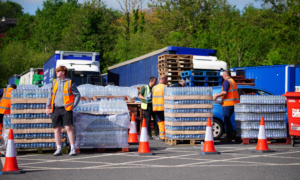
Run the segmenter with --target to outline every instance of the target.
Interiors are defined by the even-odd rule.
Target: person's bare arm
[[[222,92],[214,96],[213,97],[213,101],[215,101],[218,97],[226,95],[228,93],[226,91],[222,91]]]

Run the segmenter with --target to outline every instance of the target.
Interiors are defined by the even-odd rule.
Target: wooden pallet
[[[41,148],[25,149],[19,148],[17,149],[16,150],[18,155],[23,154],[32,154],[30,153],[45,154],[52,153],[56,151],[56,149],[48,148]],[[68,154],[68,147],[64,147],[63,149],[62,147],[62,154]]]
[[[122,153],[129,152],[129,148],[84,148],[78,147],[80,148],[76,148],[76,150],[77,154],[86,153]]]
[[[183,146],[192,146],[196,145],[196,142],[194,141],[198,141],[202,140],[202,141],[205,139],[189,139],[191,140],[183,139],[170,139],[166,138],[165,141],[166,144],[173,146],[179,145],[180,147],[180,145]],[[201,143],[202,142],[197,142],[197,145],[200,145]]]
[[[158,66],[158,68],[165,68],[163,67],[170,68],[185,67],[189,68],[193,68],[193,63],[159,63]]]
[[[164,68],[158,68],[158,72],[167,72],[178,71],[183,72],[181,71],[186,71],[193,70],[193,68],[189,67],[166,67]]]
[[[289,137],[285,138],[267,138],[267,143],[273,145],[278,145],[291,144],[291,138]],[[257,144],[257,138],[243,138],[237,137],[235,140],[236,143],[247,144]]]
[[[169,54],[165,54],[158,57],[158,59],[159,63],[161,60],[169,60],[174,59],[178,60],[177,59],[183,60],[187,59],[185,60],[193,60],[193,55],[183,55]]]
[[[182,71],[161,71],[160,73],[159,71],[159,76],[165,75],[168,76],[180,76],[181,72]]]

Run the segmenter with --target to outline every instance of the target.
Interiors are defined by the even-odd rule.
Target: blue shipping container
[[[258,87],[268,90],[278,95],[286,94],[284,93],[287,92],[294,92],[295,90],[295,86],[300,86],[300,78],[296,76],[296,71],[300,76],[300,66],[298,65],[275,65],[271,66],[264,66],[248,67],[244,67],[232,68],[229,70],[237,72],[237,76],[245,76],[246,79],[254,79],[255,81],[255,86]]]
[[[18,79],[20,79],[20,75],[15,74],[8,79],[8,84],[15,84],[15,80]]]
[[[122,86],[130,86],[140,84],[148,84],[150,76],[158,77],[158,57],[164,54],[178,54],[187,55],[210,56],[216,56],[217,51],[212,49],[204,49],[190,48],[170,46],[165,48],[164,48],[148,54],[139,57],[113,66],[108,67],[108,82],[113,82],[117,85]]]

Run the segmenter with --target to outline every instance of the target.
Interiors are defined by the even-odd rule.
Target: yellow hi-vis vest
[[[164,84],[159,84],[155,86],[154,86],[152,90],[153,95],[152,100],[153,107],[153,111],[164,111],[164,89],[166,85]]]
[[[228,90],[227,94],[222,97],[222,106],[233,106],[237,103],[239,103],[239,97],[237,85],[235,81],[231,78],[230,78],[228,79],[227,79],[230,84],[230,86]],[[223,88],[222,86],[222,90],[223,92]]]
[[[3,92],[3,96],[0,103],[0,114],[10,114],[11,106],[11,91],[14,89],[10,87],[11,88],[5,88]]]
[[[141,103],[141,107],[143,110],[147,110],[148,103],[147,105],[146,100],[141,100],[142,102]],[[144,86],[145,88],[145,92],[143,96],[145,97],[150,91],[149,85]]]
[[[71,87],[72,83],[71,80],[67,80],[64,85],[63,92],[64,108],[65,106],[66,111],[71,111],[74,105],[74,96],[71,91]],[[55,107],[54,103],[57,90],[58,86],[58,80],[56,79],[54,79],[53,82],[51,97],[52,95],[51,103],[51,107],[53,113],[54,105]]]

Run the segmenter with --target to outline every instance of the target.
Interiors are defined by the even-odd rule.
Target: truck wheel
[[[223,123],[219,120],[217,119],[213,119],[213,125],[212,123],[213,129],[212,127],[213,134],[213,138],[216,139],[221,139],[219,138],[223,135],[224,127]]]

